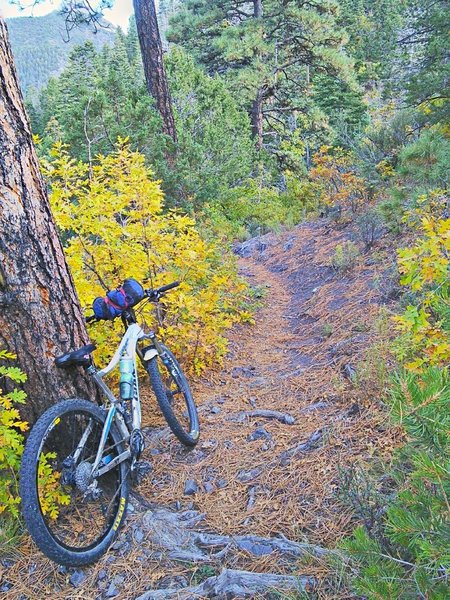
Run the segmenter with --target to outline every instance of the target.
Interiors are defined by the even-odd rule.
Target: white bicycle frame
[[[138,340],[150,339],[155,346],[146,350],[143,358],[147,361],[159,354],[157,341],[154,333],[146,334],[137,323],[132,323],[128,327],[117,349],[109,364],[98,372],[93,365],[86,370],[92,377],[97,385],[104,394],[110,403],[97,454],[90,475],[95,478],[102,475],[120,463],[132,457],[131,450],[128,448],[105,465],[101,466],[103,450],[114,419],[124,441],[128,441],[132,431],[141,427],[141,409],[137,374],[136,351]],[[133,360],[134,393],[131,402],[131,408],[132,426],[130,431],[119,408],[120,402],[104,382],[103,377],[110,373],[120,362],[121,358],[128,358]],[[90,433],[89,426],[81,440],[74,455],[75,460],[79,456]]]

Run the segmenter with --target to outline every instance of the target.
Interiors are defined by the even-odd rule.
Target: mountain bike
[[[130,307],[118,311],[125,327],[125,332],[113,357],[105,368],[97,370],[91,355],[95,348],[93,343],[55,358],[56,366],[63,369],[80,365],[99,389],[105,401],[101,406],[85,399],[70,399],[61,401],[47,410],[36,422],[25,445],[20,474],[20,492],[25,523],[34,541],[43,553],[57,563],[68,566],[81,566],[96,561],[112,543],[124,519],[131,483],[135,480],[139,481],[148,469],[149,464],[139,460],[144,448],[144,438],[141,428],[141,408],[137,356],[149,376],[151,386],[161,410],[172,432],[185,446],[194,446],[199,440],[199,420],[195,404],[186,378],[173,354],[156,336],[153,330],[146,334],[137,322],[135,308]],[[143,290],[142,297],[157,304],[163,294],[177,286],[179,281],[156,289]],[[120,373],[119,394],[117,398],[102,379],[118,365]],[[93,316],[86,319],[90,323],[98,318]]]

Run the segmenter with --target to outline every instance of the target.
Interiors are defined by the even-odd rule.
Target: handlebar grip
[[[164,293],[174,288],[179,286],[181,282],[180,281],[176,281],[161,287],[155,290],[154,291],[158,294]]]

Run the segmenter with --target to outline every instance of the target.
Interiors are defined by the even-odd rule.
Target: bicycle
[[[173,354],[156,336],[154,332],[145,333],[137,322],[134,306],[119,312],[126,331],[109,365],[98,371],[91,356],[96,347],[93,343],[54,359],[58,368],[82,366],[95,383],[105,400],[101,406],[87,400],[73,399],[64,400],[49,408],[36,422],[25,445],[20,474],[20,490],[23,517],[33,540],[44,554],[57,563],[68,566],[82,566],[96,561],[111,545],[124,520],[130,488],[130,479],[139,480],[146,472],[146,464],[139,460],[144,448],[144,438],[141,428],[141,409],[136,354],[149,375],[152,388],[162,412],[171,430],[184,445],[193,446],[198,442],[200,432],[197,410],[186,378]],[[118,365],[120,370],[119,397],[117,398],[102,379]],[[179,285],[179,281],[153,290],[143,290],[145,299],[157,303],[163,294]],[[93,322],[98,317],[90,316],[85,321]]]

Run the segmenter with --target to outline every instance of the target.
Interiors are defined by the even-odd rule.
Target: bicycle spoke
[[[94,545],[109,531],[117,513],[117,507],[121,490],[120,464],[95,480],[91,480],[91,470],[101,438],[103,425],[87,415],[69,413],[62,417],[56,426],[50,430],[42,446],[40,457],[42,475],[38,482],[41,507],[45,523],[54,538],[62,545],[70,549],[83,548]],[[119,454],[117,447],[120,443],[108,438],[103,455]],[[72,458],[78,454],[76,463]],[[69,482],[64,485],[61,481]]]

